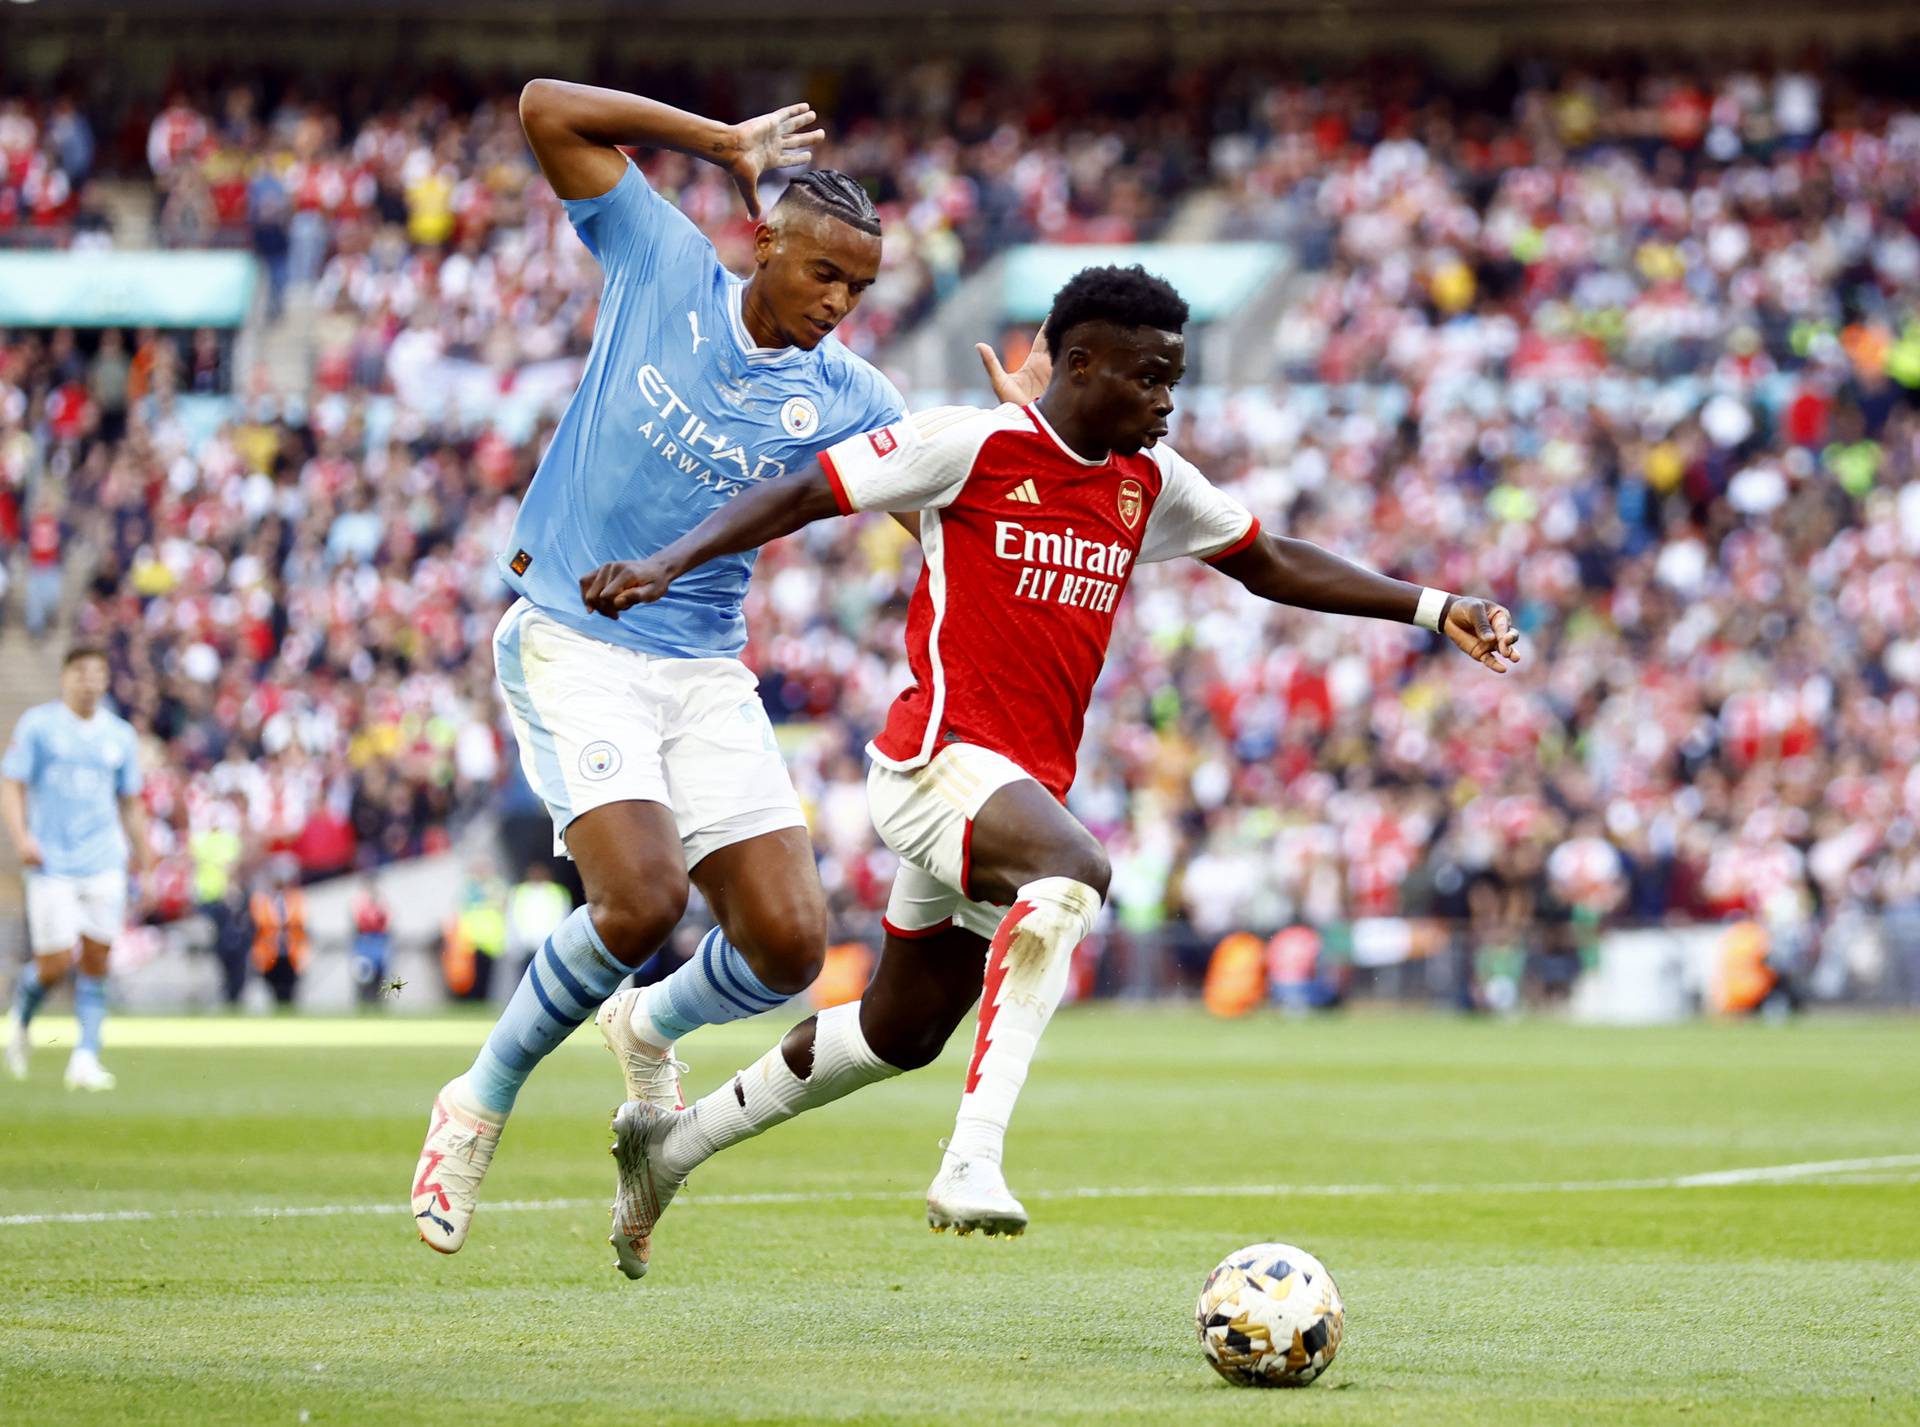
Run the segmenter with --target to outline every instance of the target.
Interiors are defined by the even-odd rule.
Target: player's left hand
[[[664,565],[655,559],[608,562],[582,578],[580,584],[583,601],[593,612],[612,618],[636,604],[655,602],[665,594],[673,578]]]
[[[824,130],[806,127],[816,122],[817,115],[807,103],[797,103],[733,126],[734,151],[725,166],[743,197],[749,217],[758,222],[763,217],[758,190],[759,179],[766,171],[810,163],[813,146],[825,140]]]
[[[1042,336],[1037,334],[1021,367],[1010,374],[1004,367],[997,353],[986,343],[976,343],[976,349],[987,372],[994,395],[1000,402],[1022,405],[1031,403],[1044,393],[1051,377],[1051,359]]]
[[[1459,649],[1494,672],[1503,673],[1520,661],[1519,634],[1513,627],[1510,611],[1497,603],[1476,598],[1458,597],[1452,603],[1441,623],[1441,630]]]

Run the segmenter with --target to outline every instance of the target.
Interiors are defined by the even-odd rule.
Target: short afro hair
[[[1072,277],[1056,294],[1042,332],[1050,356],[1057,360],[1066,334],[1083,323],[1104,321],[1125,328],[1148,327],[1179,334],[1190,317],[1188,304],[1170,284],[1136,264],[1129,267],[1107,266],[1085,268]]]
[[[878,238],[882,232],[880,218],[870,196],[861,184],[847,175],[835,170],[822,169],[804,171],[793,178],[782,194],[777,206],[791,202],[824,214]]]

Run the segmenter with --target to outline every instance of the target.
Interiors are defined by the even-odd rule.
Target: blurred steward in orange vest
[[[858,941],[849,941],[829,946],[820,972],[808,993],[814,1008],[823,1010],[857,1000],[862,996],[871,977],[875,959],[870,948]]]
[[[485,1002],[490,998],[495,964],[506,948],[508,938],[507,887],[487,859],[476,859],[469,865],[458,908],[443,926],[442,969],[448,992],[455,999]]]
[[[1770,962],[1770,941],[1766,928],[1758,922],[1744,921],[1727,927],[1718,944],[1713,978],[1709,990],[1710,1002],[1716,1012],[1729,1015],[1750,1014],[1759,1011],[1779,984],[1779,978]]]
[[[1232,1018],[1244,1015],[1265,1003],[1268,991],[1266,944],[1261,938],[1245,932],[1234,932],[1223,938],[1212,952],[1203,987],[1203,1000],[1208,1010],[1217,1016]]]
[[[252,961],[282,1008],[291,1005],[309,957],[309,937],[304,893],[288,877],[278,877],[256,889],[249,903],[254,932]]]

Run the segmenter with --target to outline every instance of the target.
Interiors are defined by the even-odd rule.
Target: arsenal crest
[[[1137,480],[1127,479],[1121,482],[1117,492],[1118,515],[1130,531],[1139,523],[1143,503],[1143,488]]]

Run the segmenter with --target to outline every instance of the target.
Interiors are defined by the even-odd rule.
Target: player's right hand
[[[1454,600],[1446,613],[1441,632],[1466,654],[1496,673],[1505,673],[1511,665],[1521,662],[1520,636],[1507,609],[1497,603],[1477,598],[1463,597]]]
[[[636,604],[655,602],[665,594],[673,579],[665,566],[655,559],[607,562],[580,580],[583,602],[593,612],[612,618]]]
[[[808,104],[797,103],[733,126],[734,152],[725,166],[743,197],[749,216],[757,222],[763,217],[758,190],[759,177],[768,170],[804,165],[812,160],[812,147],[825,139],[824,129],[807,129],[818,117]]]
[[[1001,402],[1025,405],[1037,400],[1044,392],[1051,378],[1051,358],[1042,335],[1037,334],[1021,367],[1011,373],[1005,369],[998,355],[988,343],[976,343],[976,350],[986,370],[995,397]]]
[[[29,835],[20,846],[20,859],[24,867],[37,870],[44,865],[44,858],[36,839]]]

